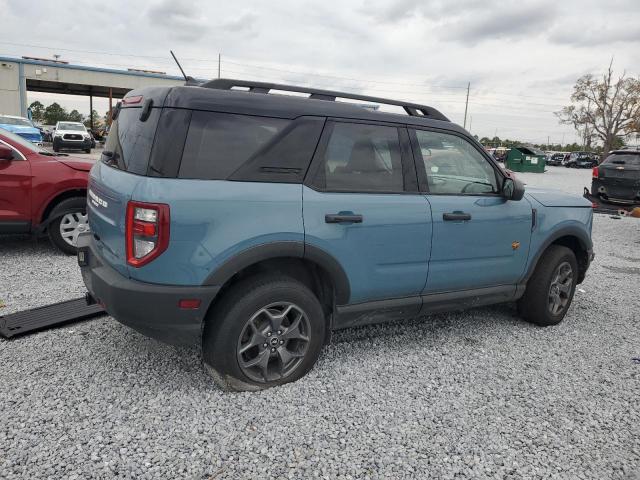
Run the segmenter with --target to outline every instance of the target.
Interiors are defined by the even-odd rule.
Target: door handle
[[[472,218],[470,214],[459,211],[455,211],[451,213],[443,213],[443,220],[446,221],[468,221]]]
[[[325,223],[362,223],[363,219],[363,216],[358,214],[344,214],[341,213],[337,214],[325,214]]]

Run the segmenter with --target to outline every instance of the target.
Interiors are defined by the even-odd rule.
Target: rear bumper
[[[208,308],[220,289],[218,286],[172,286],[144,283],[127,278],[108,265],[97,255],[93,246],[94,239],[90,233],[79,236],[78,243],[79,255],[85,255],[85,261],[80,266],[84,282],[91,296],[104,307],[108,314],[121,323],[130,327],[145,335],[172,345],[198,345],[201,340],[202,325]],[[199,309],[180,309],[177,302],[182,299],[199,299],[201,303]]]
[[[592,179],[591,194],[611,203],[630,205],[640,204],[640,187],[623,185],[612,185],[605,181],[598,179]]]

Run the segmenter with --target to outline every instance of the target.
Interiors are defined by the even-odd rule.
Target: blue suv
[[[194,86],[146,88],[130,92],[115,109],[113,122],[101,159],[91,171],[87,201],[91,232],[78,239],[78,259],[89,294],[118,321],[152,337],[173,344],[201,346],[204,365],[221,387],[234,390],[256,390],[297,380],[311,370],[333,329],[516,300],[522,317],[539,325],[554,325],[563,319],[592,259],[592,207],[583,197],[527,187],[500,167],[466,131],[429,106],[323,90],[282,85],[221,79]],[[382,113],[352,101],[394,106],[403,113]]]

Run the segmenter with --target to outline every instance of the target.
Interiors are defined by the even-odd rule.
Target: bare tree
[[[602,141],[604,153],[608,152],[616,142],[617,137],[622,134],[628,134],[640,132],[640,78],[626,78],[624,71],[618,79],[614,81],[613,64],[613,58],[607,71],[600,80],[590,73],[577,79],[571,99],[572,104],[555,113],[559,117],[561,123],[573,125],[576,130],[584,132],[586,137],[587,133]]]

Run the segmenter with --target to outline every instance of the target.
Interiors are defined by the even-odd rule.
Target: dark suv
[[[612,151],[601,164],[593,169],[591,194],[598,197],[604,200],[612,203],[629,204],[640,204],[640,149],[626,149],[620,150]]]
[[[504,171],[473,137],[432,107],[345,93],[253,82],[218,80],[199,86],[142,89],[128,93],[118,108],[101,159],[91,170],[88,198],[90,234],[80,236],[79,262],[88,291],[117,320],[155,338],[174,344],[201,345],[204,363],[220,386],[240,390],[259,389],[297,380],[313,367],[332,329],[516,300],[522,317],[541,326],[560,323],[569,308],[577,284],[583,280],[592,257],[592,207],[584,198],[532,188],[525,194],[523,185]],[[399,106],[406,115],[380,112],[336,100],[343,98]],[[273,90],[295,92],[302,96],[274,94]]]

